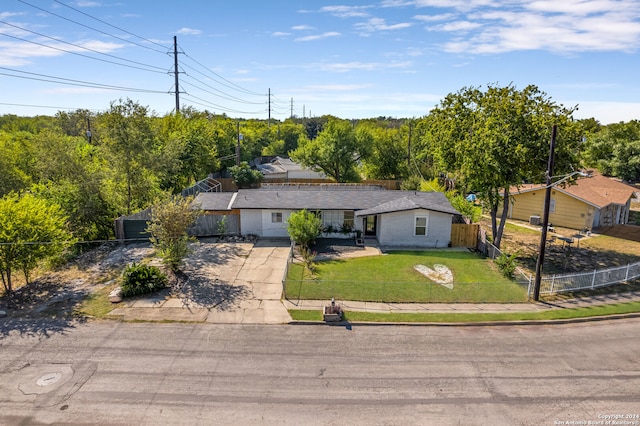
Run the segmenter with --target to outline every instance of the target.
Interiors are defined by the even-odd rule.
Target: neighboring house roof
[[[236,194],[231,192],[212,192],[210,193],[200,193],[195,197],[194,201],[194,205],[198,206],[199,205],[202,210],[211,211],[231,210],[231,203]]]
[[[636,189],[629,185],[614,180],[598,174],[587,177],[578,178],[573,185],[558,185],[553,188],[557,190],[599,208],[605,207],[610,204],[626,204],[630,198],[634,196]],[[541,184],[532,185],[523,185],[518,188],[514,187],[510,189],[512,195],[542,189],[546,186]]]
[[[444,195],[440,193],[432,193],[408,191],[390,191],[366,187],[344,186],[308,186],[281,187],[277,186],[259,189],[241,189],[231,206],[235,209],[286,209],[297,210],[301,209],[318,210],[364,210],[377,208],[380,213],[421,208],[453,214],[459,214],[450,204]]]
[[[322,174],[306,168],[290,159],[277,156],[269,163],[259,164],[255,166],[259,171],[265,175],[276,174],[286,174],[293,171],[304,171],[317,174],[320,179],[324,176]]]

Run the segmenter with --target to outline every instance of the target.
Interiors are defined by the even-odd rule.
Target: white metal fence
[[[540,294],[551,294],[596,288],[626,282],[640,277],[640,262],[626,265],[627,266],[614,267],[602,270],[595,270],[591,272],[572,274],[560,274],[541,277]]]
[[[624,266],[608,268],[603,270],[596,270],[589,272],[546,275],[542,275],[540,286],[540,294],[553,294],[593,289],[606,286],[627,282],[640,277],[640,262]],[[492,259],[499,257],[502,253],[499,249],[492,244],[486,241],[478,245],[479,249]],[[533,289],[533,277],[518,267],[516,270],[516,280],[519,282],[528,282],[528,293],[531,297]]]

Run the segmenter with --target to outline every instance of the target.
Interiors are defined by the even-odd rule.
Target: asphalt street
[[[48,335],[13,331],[0,336],[0,425],[29,424],[207,425],[212,424],[314,424],[385,425],[389,424],[500,425],[605,424],[614,415],[629,416],[618,420],[640,423],[640,386],[640,319],[631,319],[580,324],[476,327],[262,325],[96,322],[76,325]]]

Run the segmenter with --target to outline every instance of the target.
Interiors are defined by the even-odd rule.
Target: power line
[[[121,86],[116,86],[71,79],[35,73],[17,70],[4,67],[0,67],[0,70],[5,70],[25,74],[32,76],[36,76],[39,78],[4,73],[0,73],[0,75],[31,80],[57,83],[82,87],[99,88],[103,89],[127,91],[133,92],[154,93],[160,93],[165,94],[168,92],[162,91],[133,88]]]
[[[211,86],[206,83],[199,80],[188,74],[185,75],[200,83],[218,92],[223,93],[228,96],[222,96],[218,94],[198,86],[189,83],[185,83],[183,79],[183,84],[187,84],[197,89],[215,96],[231,101],[236,102],[253,105],[259,105],[264,103],[262,102],[252,102],[243,100],[239,98],[234,97],[223,92]]]
[[[114,25],[110,23],[95,17],[82,11],[62,2],[58,0],[53,0],[57,3],[68,8],[95,20],[125,33],[152,44],[156,45],[165,49],[166,49],[168,52],[169,48],[146,38],[140,36],[128,31]]]
[[[256,111],[243,111],[232,109],[216,104],[211,103],[208,101],[197,96],[189,94],[188,92],[185,92],[185,96],[188,98],[195,98],[201,102],[191,100],[191,103],[197,104],[203,106],[210,108],[218,109],[225,112],[231,112],[241,114],[259,114],[264,112],[264,110]]]
[[[204,69],[208,72],[227,83],[227,84],[220,82],[219,83],[229,88],[243,92],[246,94],[257,96],[263,96],[263,94],[258,93],[242,87],[237,84],[230,81],[216,73],[212,70],[199,62],[190,56],[186,53],[183,54],[188,58]]]
[[[26,39],[4,33],[0,33],[0,34],[10,38],[33,44],[55,50],[87,58],[130,68],[159,73],[166,74],[166,70],[162,68],[130,60],[113,55],[105,53],[52,37],[36,32],[8,23],[0,20],[0,23],[43,37],[65,44],[102,55],[114,58],[119,60],[141,65],[152,68],[156,68],[156,70],[129,65],[103,59],[97,58],[80,53],[67,50]]]
[[[117,39],[127,43],[131,44],[150,50],[160,53],[165,54],[170,50],[164,46],[159,45],[167,50],[161,51],[126,39],[106,32],[90,26],[83,24],[79,22],[65,17],[40,7],[34,5],[23,0],[16,0],[24,4],[59,18],[83,27]],[[142,38],[137,36],[135,37]],[[93,18],[97,20],[97,18]]]
[[[86,110],[94,112],[102,112],[103,110],[94,109],[80,108],[73,108],[57,106],[38,105],[30,104],[24,104],[8,103],[0,102],[0,105],[9,106],[23,107],[42,108],[73,111],[74,110]]]

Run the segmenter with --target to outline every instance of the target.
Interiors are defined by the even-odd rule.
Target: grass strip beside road
[[[467,323],[486,322],[548,320],[559,320],[585,318],[635,313],[640,313],[640,302],[624,303],[578,308],[556,309],[540,312],[516,312],[494,313],[381,313],[346,311],[343,318],[347,321],[356,322],[421,323]],[[323,321],[322,312],[318,310],[289,310],[291,317],[296,321]]]

